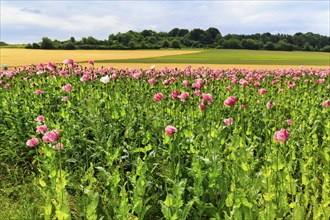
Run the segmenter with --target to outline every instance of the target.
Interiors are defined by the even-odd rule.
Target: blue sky
[[[92,36],[100,40],[107,39],[109,34],[130,31],[140,31],[147,29],[167,32],[176,27],[190,29],[197,28],[206,29],[210,27],[218,28],[223,35],[230,34],[244,34],[263,33],[267,32],[288,34],[312,32],[330,36],[330,5],[329,0],[293,0],[289,1],[283,0],[234,1],[229,0],[225,1],[217,0],[205,1],[168,1],[164,0],[152,1],[115,1],[111,0],[95,1],[79,1],[39,0],[29,1],[1,0],[1,31],[0,40],[10,43],[25,43],[40,42],[42,37],[47,36],[53,39],[66,40],[73,36],[78,40],[84,37]]]

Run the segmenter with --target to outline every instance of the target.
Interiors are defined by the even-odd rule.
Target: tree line
[[[91,36],[82,38],[81,40],[77,40],[73,37],[65,41],[53,40],[47,37],[43,37],[41,42],[29,44],[25,48],[40,49],[63,49],[67,50],[84,49],[98,49],[102,50],[115,49],[121,50],[128,49],[150,49],[173,48],[177,49],[184,48],[196,48],[237,49],[268,50],[291,51],[295,50],[308,51],[315,51],[330,52],[330,37],[310,32],[304,33],[296,33],[292,35],[286,34],[257,33],[249,35],[239,34],[228,34],[223,36],[217,28],[211,27],[205,30],[197,28],[191,30],[185,29],[175,28],[168,32],[158,32],[151,30],[145,30],[138,32],[131,30],[125,33],[110,34],[106,40],[99,40]]]

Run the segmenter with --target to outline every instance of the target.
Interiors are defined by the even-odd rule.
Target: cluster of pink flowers
[[[153,65],[150,70],[141,70],[133,68],[129,69],[99,68],[94,68],[94,60],[89,61],[90,66],[84,69],[81,65],[76,63],[71,59],[65,59],[63,63],[58,65],[52,62],[45,64],[31,65],[31,67],[24,67],[20,70],[16,69],[3,71],[0,72],[0,85],[7,89],[15,87],[6,82],[7,78],[15,77],[22,70],[28,73],[24,79],[26,82],[34,74],[50,78],[63,77],[69,78],[72,75],[78,75],[81,82],[85,82],[99,79],[101,83],[108,84],[109,82],[118,78],[130,80],[142,80],[152,85],[161,84],[167,87],[168,92],[172,85],[182,85],[185,91],[174,90],[169,94],[156,93],[153,97],[153,102],[159,102],[165,97],[172,97],[175,101],[190,102],[197,100],[198,108],[203,111],[214,102],[214,99],[222,98],[221,94],[213,94],[214,97],[208,92],[217,85],[211,82],[224,80],[229,85],[224,88],[218,88],[220,92],[231,93],[228,98],[223,101],[224,105],[228,107],[234,106],[235,109],[243,109],[247,108],[246,99],[240,97],[240,107],[235,105],[239,99],[231,92],[242,86],[244,90],[258,91],[260,95],[268,94],[266,89],[260,87],[267,82],[271,82],[271,86],[281,93],[285,91],[288,92],[300,85],[300,81],[310,84],[321,84],[330,90],[330,85],[326,85],[326,81],[330,74],[330,68],[317,70],[302,67],[298,69],[280,69],[272,71],[264,70],[251,70],[235,68],[230,70],[222,68],[217,70],[207,67],[202,66],[197,69],[188,66],[183,70],[165,67],[165,68],[157,71]],[[39,135],[43,135],[42,141],[48,143],[57,142],[60,138],[58,130],[48,131],[47,124],[38,124],[36,131]],[[62,97],[62,101],[69,101],[69,92],[73,89],[71,84],[67,84],[62,87],[62,91],[67,95]],[[283,137],[289,138],[283,129],[275,133],[274,138],[278,141],[283,142]],[[29,146],[35,146],[39,143],[38,138],[33,137],[25,143]],[[178,131],[174,126],[168,126],[165,130],[166,134],[170,135]],[[39,89],[37,83],[30,83],[31,87],[36,87],[35,95],[42,95],[43,91]],[[229,126],[235,122],[232,117],[224,119],[224,123]],[[318,104],[327,107],[330,105],[330,100],[324,100]],[[275,106],[275,102],[268,102],[265,106],[269,109]],[[63,144],[57,144],[55,148],[59,149],[63,148]],[[284,121],[291,126],[292,121],[289,119]],[[257,103],[264,103],[263,101],[258,100]],[[39,123],[43,121],[40,115]],[[157,86],[152,87],[157,89]],[[262,100],[264,98],[258,97]]]
[[[266,106],[269,110],[270,109],[277,104],[274,102],[267,102]]]
[[[36,133],[40,134],[44,134],[43,138],[42,136],[42,141],[46,143],[52,143],[57,142],[60,138],[59,131],[57,130],[48,131],[46,124],[41,124],[42,125],[37,125],[37,128]],[[30,147],[38,146],[39,142],[38,138],[35,137],[28,140],[27,139],[26,145]],[[58,143],[52,147],[54,150],[63,149],[64,147],[65,146],[61,143]],[[36,122],[40,124],[41,123],[45,120],[44,116],[40,115],[35,119]]]

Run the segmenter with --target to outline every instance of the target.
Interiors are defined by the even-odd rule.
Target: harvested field
[[[180,55],[184,54],[197,53],[201,51],[195,50],[136,50],[132,51],[126,50],[41,50],[29,49],[7,48],[0,48],[0,55],[1,65],[6,64],[10,67],[17,66],[44,63],[51,61],[56,62],[61,62],[65,59],[72,59],[77,62],[87,61],[91,59],[96,60],[105,60],[128,59],[134,59],[156,57],[174,55]]]

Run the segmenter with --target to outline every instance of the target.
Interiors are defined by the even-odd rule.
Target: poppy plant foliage
[[[328,170],[329,109],[330,68],[249,69],[235,68],[186,67],[182,69],[168,67],[160,68],[153,66],[149,69],[104,67],[96,68],[98,61],[79,64],[69,58],[60,63],[51,62],[9,69],[0,71],[0,140],[1,146],[0,155],[6,155],[5,161],[13,166],[26,162],[25,168],[31,167],[31,161],[40,160],[32,165],[37,167],[35,176],[46,197],[43,201],[49,201],[49,213],[44,206],[37,218],[43,217],[56,218],[56,214],[66,211],[69,217],[70,208],[65,208],[61,202],[73,201],[78,210],[82,210],[81,216],[88,218],[131,219],[189,219],[193,218],[218,219],[234,218],[261,219],[276,218],[287,219],[328,217],[327,183],[329,179]],[[48,192],[62,192],[65,197],[51,197]],[[43,172],[50,167],[55,167],[57,172]],[[311,194],[315,199],[300,200]],[[318,181],[311,181],[315,175]]]

